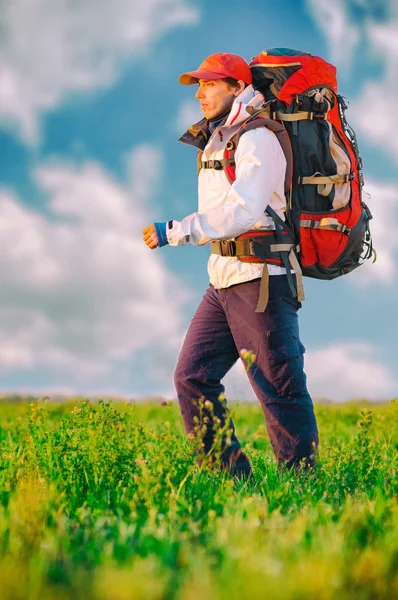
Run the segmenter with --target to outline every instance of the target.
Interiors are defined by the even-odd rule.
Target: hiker
[[[201,416],[209,419],[203,438],[205,454],[209,451],[214,441],[213,422],[217,417],[222,427],[228,419],[232,430],[230,444],[223,443],[220,466],[231,474],[246,477],[252,474],[248,456],[243,452],[223,396],[225,389],[221,381],[239,358],[243,360],[249,349],[256,357],[247,372],[250,383],[261,404],[269,437],[278,465],[296,469],[300,461],[307,467],[314,467],[319,441],[312,400],[307,390],[303,356],[305,349],[299,338],[298,313],[301,303],[291,290],[291,280],[298,281],[290,263],[282,260],[243,260],[222,250],[249,230],[275,237],[276,221],[285,221],[286,200],[284,185],[288,162],[275,133],[264,126],[248,130],[240,137],[235,154],[235,180],[231,182],[226,169],[225,147],[249,115],[247,108],[259,106],[264,100],[263,95],[253,89],[251,68],[242,57],[228,53],[217,53],[206,58],[197,71],[182,74],[179,82],[184,85],[197,84],[196,97],[200,103],[204,118],[189,129],[179,140],[199,150],[198,211],[178,221],[155,223],[143,230],[145,244],[152,249],[168,244],[172,246],[212,244],[208,265],[210,283],[188,328],[174,373],[174,380],[186,433],[192,433],[199,413],[199,398],[207,400]],[[264,211],[268,205],[275,219]]]

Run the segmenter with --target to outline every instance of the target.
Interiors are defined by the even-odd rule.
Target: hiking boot
[[[229,472],[230,476],[237,477],[244,479],[249,479],[252,475],[252,470],[250,462],[248,456],[239,448],[236,454],[228,456],[228,462],[223,462],[223,469]]]

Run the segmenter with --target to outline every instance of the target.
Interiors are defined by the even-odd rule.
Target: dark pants
[[[301,458],[306,458],[305,464],[313,466],[317,447],[319,443],[317,425],[311,398],[307,390],[303,356],[305,349],[300,341],[297,310],[302,306],[291,294],[286,275],[274,275],[269,277],[269,303],[264,313],[255,313],[259,293],[260,279],[217,290],[210,285],[203,297],[189,327],[179,356],[174,375],[174,380],[186,434],[193,433],[197,420],[209,419],[202,429],[203,452],[208,453],[213,444],[214,438],[213,426],[215,417],[219,418],[221,428],[228,420],[232,429],[231,444],[225,443],[225,434],[222,441],[221,466],[233,474],[249,474],[251,470],[249,459],[242,451],[226,402],[219,398],[225,389],[221,381],[238,359],[242,349],[251,350],[257,357],[248,372],[249,380],[262,406],[269,438],[279,466],[296,467]],[[200,408],[200,398],[211,401],[211,410]]]

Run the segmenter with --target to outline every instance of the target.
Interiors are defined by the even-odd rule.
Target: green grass
[[[0,600],[72,599],[97,600],[163,599],[167,600],[326,599],[350,600],[398,597],[398,430],[398,404],[370,406],[363,402],[340,405],[315,405],[320,435],[320,457],[315,475],[278,471],[266,431],[261,407],[245,403],[230,407],[240,441],[251,460],[255,476],[253,482],[240,482],[226,474],[195,466],[192,441],[186,439],[179,410],[175,404],[95,403],[81,401],[60,405],[44,402],[9,404],[3,398],[0,414]]]

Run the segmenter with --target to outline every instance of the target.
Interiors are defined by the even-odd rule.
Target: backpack
[[[322,59],[311,54],[289,49],[271,49],[261,53],[250,62],[254,87],[264,95],[266,108],[270,117],[284,124],[291,142],[293,157],[293,177],[287,205],[287,218],[295,233],[299,246],[298,258],[304,275],[320,279],[333,279],[355,269],[374,254],[368,221],[373,217],[362,198],[363,175],[362,164],[354,131],[348,124],[345,115],[347,106],[343,97],[337,93],[336,68]]]
[[[287,160],[285,187],[287,202],[285,223],[267,208],[266,212],[274,218],[277,232],[289,232],[293,238],[295,253],[303,275],[319,279],[333,279],[352,271],[375,254],[368,223],[372,216],[362,197],[363,175],[356,137],[345,116],[346,105],[344,97],[337,93],[336,68],[319,57],[296,50],[274,48],[262,52],[250,61],[254,88],[264,95],[265,103],[259,108],[250,110],[251,114],[234,137],[227,143],[221,164],[230,183],[235,179],[234,155],[240,136],[249,129],[265,126],[274,131],[281,144]],[[214,242],[214,252],[221,254],[218,243]],[[278,255],[286,266],[286,260],[280,251]],[[251,231],[235,239],[247,237]],[[202,167],[210,168],[203,162]]]

